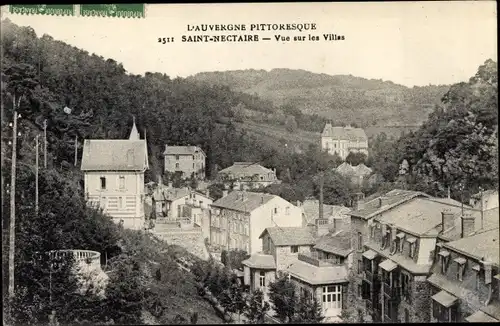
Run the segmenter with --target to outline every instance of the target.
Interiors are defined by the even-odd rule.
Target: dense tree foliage
[[[281,322],[285,323],[292,322],[297,308],[297,302],[296,289],[294,284],[285,276],[277,279],[273,282],[269,284],[269,299],[272,304],[275,315]]]
[[[252,324],[264,324],[265,316],[270,309],[270,306],[268,302],[263,300],[263,294],[261,290],[257,289],[252,292],[247,298],[247,307],[245,310],[244,314],[247,319],[247,323]]]
[[[229,251],[223,250],[221,253],[221,261],[225,266],[229,266],[233,269],[237,269],[242,270],[243,268],[242,261],[243,261],[249,258],[251,256],[244,250],[238,249],[234,249]]]
[[[488,59],[467,83],[460,83],[452,86],[442,99],[442,104],[435,109],[420,129],[405,135],[395,142],[386,140],[381,134],[375,141],[373,150],[378,152],[372,160],[375,171],[380,173],[389,181],[396,181],[399,176],[399,165],[406,159],[410,167],[406,179],[410,188],[436,195],[444,196],[450,187],[453,196],[459,200],[462,187],[464,191],[464,198],[478,190],[480,186],[484,188],[498,188],[498,96],[497,63]]]

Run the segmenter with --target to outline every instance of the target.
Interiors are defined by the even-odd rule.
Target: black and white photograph
[[[12,326],[222,324],[423,323],[500,322],[500,242],[498,124],[497,1],[477,1],[209,3],[46,4],[2,5],[0,26],[1,110],[1,186],[3,325]]]

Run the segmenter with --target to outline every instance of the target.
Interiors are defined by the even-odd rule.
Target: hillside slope
[[[255,95],[270,101],[277,106],[291,104],[300,109],[303,113],[319,115],[335,121],[354,123],[365,126],[374,125],[384,126],[389,125],[420,125],[425,119],[449,88],[449,85],[415,87],[411,88],[388,81],[369,79],[347,75],[331,75],[314,73],[302,70],[282,69],[274,69],[270,71],[250,69],[220,72],[209,72],[199,73],[186,79],[198,82],[227,86],[233,90]]]

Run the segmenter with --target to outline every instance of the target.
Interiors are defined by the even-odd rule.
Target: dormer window
[[[446,250],[441,250],[438,255],[440,256],[441,264],[441,270],[442,274],[445,274],[447,270],[448,260],[450,253]]]
[[[390,229],[386,227],[382,227],[382,243],[381,248],[382,250],[386,248],[389,245],[390,241]]]
[[[414,258],[415,254],[416,238],[408,238],[407,241],[409,244],[409,256],[410,258]]]
[[[474,264],[472,267],[472,269],[475,273],[475,289],[478,290],[479,290],[480,286],[480,274],[481,268],[479,264]]]
[[[399,247],[399,252],[403,252],[404,246],[404,242],[405,234],[403,233],[398,233],[397,236]]]
[[[461,257],[454,259],[454,262],[457,263],[457,279],[460,281],[462,281],[462,278],[464,273],[464,269],[466,261],[466,259],[465,259]]]

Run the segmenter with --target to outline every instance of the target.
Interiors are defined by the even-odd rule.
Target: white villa
[[[134,121],[129,139],[123,140],[85,139],[84,144],[81,169],[84,173],[84,185],[87,202],[91,205],[99,205],[105,213],[111,216],[115,222],[121,222],[125,228],[143,229],[145,217],[144,208],[144,172],[149,168],[147,144],[146,138],[141,140]]]

